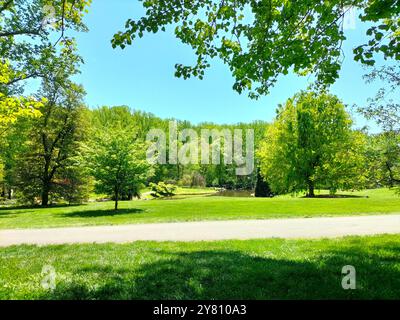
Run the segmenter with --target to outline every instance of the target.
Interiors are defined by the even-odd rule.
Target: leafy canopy
[[[268,127],[265,140],[262,144],[258,153],[260,160],[261,173],[271,186],[273,192],[278,193],[296,192],[308,190],[309,196],[313,196],[315,188],[329,188],[333,194],[337,189],[348,189],[362,186],[363,180],[364,157],[363,153],[364,143],[364,138],[362,134],[351,130],[352,122],[343,105],[337,97],[327,94],[317,94],[313,92],[302,92],[286,102],[278,111],[277,119]]]
[[[229,66],[235,80],[233,88],[240,93],[247,90],[252,99],[268,93],[280,74],[286,74],[291,70],[300,75],[315,74],[318,86],[331,84],[338,78],[343,56],[341,46],[346,38],[344,32],[344,17],[351,7],[361,12],[360,16],[361,20],[372,25],[367,34],[369,41],[354,50],[354,58],[364,64],[373,65],[375,54],[382,53],[387,58],[400,59],[399,47],[400,31],[400,6],[398,0],[335,0],[331,1],[309,0],[296,1],[276,0],[144,0],[143,5],[146,10],[144,16],[136,20],[130,19],[125,23],[125,31],[116,33],[112,41],[112,46],[124,48],[146,33],[164,31],[172,24],[175,28],[175,36],[183,43],[192,47],[197,58],[194,66],[176,65],[176,76],[186,78],[193,76],[202,79],[213,58],[219,58]]]
[[[121,107],[109,109],[105,107],[95,110],[93,114],[91,136],[83,151],[87,160],[90,171],[95,180],[95,190],[100,193],[105,193],[113,196],[115,201],[115,210],[118,210],[118,201],[124,195],[135,195],[139,193],[140,187],[152,174],[152,170],[146,159],[146,148],[143,142],[139,141],[136,137],[135,131],[133,125],[127,125],[127,116],[128,109]]]
[[[76,196],[82,189],[83,181],[84,175],[78,160],[78,147],[80,142],[84,140],[86,133],[84,116],[85,112],[83,101],[85,93],[83,87],[74,83],[69,79],[70,75],[66,69],[64,73],[60,72],[55,76],[47,76],[36,96],[45,97],[46,101],[40,109],[42,116],[36,119],[31,119],[28,134],[28,138],[25,142],[27,148],[25,152],[19,155],[20,160],[18,166],[20,187],[25,199],[31,202],[36,198],[40,197],[42,206],[47,206],[51,200],[67,199],[74,201],[80,198]],[[71,190],[72,183],[75,190]],[[79,182],[79,176],[83,176]]]
[[[41,112],[37,111],[46,101],[24,96],[24,85],[28,79],[37,78],[44,78],[65,66],[60,61],[60,54],[66,51],[75,51],[75,45],[73,39],[66,36],[68,30],[82,31],[87,29],[81,20],[91,0],[33,0],[29,1],[23,0],[0,0],[0,133],[7,130],[9,124],[15,122],[19,116],[39,116]],[[55,35],[57,40],[53,40]]]

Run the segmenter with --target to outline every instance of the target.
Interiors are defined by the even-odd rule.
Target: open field
[[[285,218],[297,217],[340,216],[400,213],[400,197],[390,190],[384,189],[377,189],[345,194],[352,196],[348,198],[318,198],[312,199],[287,196],[272,198],[250,198],[206,196],[202,195],[194,196],[182,196],[176,199],[160,200],[126,201],[119,204],[121,209],[117,212],[113,211],[114,202],[99,202],[78,206],[72,206],[41,208],[0,208],[0,229],[27,228],[37,228],[71,226],[106,225],[164,222],[215,220]]]
[[[322,240],[259,240],[182,243],[176,242],[140,242],[129,244],[67,245],[42,247],[30,246],[15,246],[0,250],[0,299],[308,299],[356,299],[400,299],[400,235],[383,235],[367,237],[351,237],[342,239]],[[54,292],[47,291],[41,287],[41,272],[44,265],[51,265],[56,270],[56,288]],[[341,271],[344,265],[353,265],[356,270],[357,290],[343,290],[341,285],[342,277]]]

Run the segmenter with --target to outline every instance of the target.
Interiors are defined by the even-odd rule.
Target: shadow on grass
[[[339,194],[335,195],[334,195],[325,194],[321,195],[315,195],[314,197],[310,197],[306,195],[301,197],[301,198],[314,199],[328,198],[331,199],[349,198],[369,198],[369,196],[350,195]]]
[[[121,265],[114,261],[98,263],[74,270],[75,277],[66,282],[58,282],[55,292],[39,297],[43,299],[357,299],[398,299],[400,295],[400,277],[398,248],[386,248],[376,249],[385,252],[385,256],[371,255],[357,249],[324,250],[312,259],[299,259],[287,260],[253,256],[239,251],[219,250],[175,253],[167,250],[153,250],[151,257],[152,262],[136,264]],[[357,290],[344,290],[341,285],[342,277],[341,270],[344,265],[353,265],[357,272]]]
[[[24,209],[19,209],[18,211],[14,211],[17,209],[10,209],[10,211],[0,211],[0,218],[8,218],[17,216],[19,214],[32,213],[33,211],[34,210]]]
[[[50,205],[46,207],[38,206],[10,206],[4,207],[6,206],[0,206],[0,218],[13,218],[23,214],[31,213],[35,212],[40,213],[40,211],[45,209],[60,208],[66,208],[83,207],[87,205],[85,204],[75,204],[73,205]]]
[[[2,211],[6,211],[25,210],[39,210],[55,208],[64,208],[83,207],[87,205],[85,204],[69,204],[71,205],[65,204],[61,204],[57,205],[49,205],[44,207],[39,205],[28,205],[8,206],[4,206],[0,205],[0,215],[3,214]],[[8,213],[3,213],[6,214]]]
[[[122,215],[137,214],[144,213],[145,211],[146,210],[135,208],[131,208],[129,209],[119,209],[116,211],[111,209],[103,210],[86,210],[69,212],[57,215],[59,217],[74,217],[91,218],[95,217],[114,216]]]

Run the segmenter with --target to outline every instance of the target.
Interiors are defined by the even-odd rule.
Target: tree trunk
[[[48,206],[49,199],[50,183],[46,181],[43,186],[42,193],[42,200],[41,205],[44,206]]]
[[[309,180],[308,183],[308,193],[307,197],[315,197],[314,186],[314,182],[311,180]]]
[[[180,180],[181,173],[180,172],[180,166],[178,162],[177,165],[177,180]]]
[[[115,211],[119,210],[118,209],[118,201],[119,193],[117,188],[115,188]]]
[[[50,185],[52,179],[51,178],[49,173],[51,157],[47,154],[44,158],[45,164],[44,163],[43,178],[42,194],[41,196],[42,200],[41,205],[44,206],[48,206],[49,199]]]

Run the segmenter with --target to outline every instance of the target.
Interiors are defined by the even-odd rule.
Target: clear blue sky
[[[307,87],[307,77],[298,77],[291,75],[282,77],[270,94],[257,101],[249,99],[246,94],[239,95],[232,89],[233,79],[227,66],[215,59],[204,80],[193,79],[185,80],[174,77],[174,63],[192,63],[195,57],[190,48],[182,44],[175,38],[171,28],[164,33],[146,35],[124,50],[112,49],[110,41],[114,33],[123,29],[126,19],[142,16],[143,10],[138,0],[97,0],[92,3],[89,13],[85,19],[90,31],[77,36],[80,53],[86,62],[78,79],[84,86],[87,92],[86,102],[92,108],[104,105],[127,105],[133,108],[151,112],[160,117],[171,117],[194,122],[210,121],[220,123],[248,122],[254,120],[273,120],[277,103],[282,103],[298,91]],[[381,84],[366,85],[362,77],[365,72],[361,66],[352,59],[352,47],[364,42],[365,26],[360,22],[356,22],[356,29],[345,31],[348,38],[344,46],[346,57],[340,78],[330,90],[341,98],[348,105],[365,103],[367,98],[373,95]],[[364,123],[358,116],[357,121],[358,126]]]

